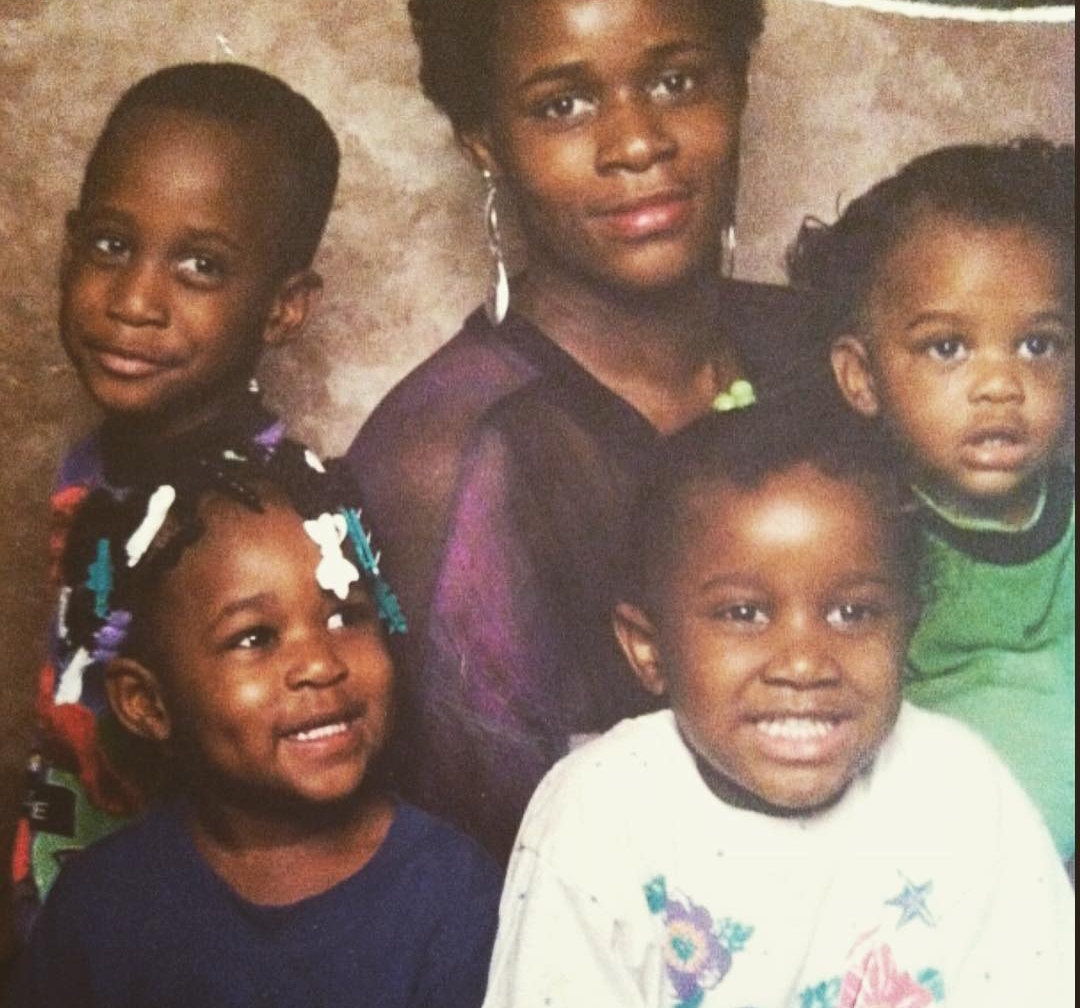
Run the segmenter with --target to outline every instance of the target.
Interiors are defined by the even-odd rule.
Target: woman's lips
[[[597,216],[603,227],[614,236],[622,240],[631,241],[642,240],[676,231],[684,225],[691,214],[692,203],[688,195],[677,193],[663,193],[639,200],[629,201],[601,211]]]
[[[170,367],[170,361],[111,350],[90,347],[89,351],[99,368],[105,372],[121,378],[136,379],[156,374]]]

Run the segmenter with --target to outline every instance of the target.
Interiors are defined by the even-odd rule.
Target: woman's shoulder
[[[419,442],[448,429],[465,426],[480,415],[490,404],[527,381],[537,373],[540,366],[532,347],[535,331],[515,315],[508,318],[501,327],[493,327],[479,310],[469,316],[460,330],[444,344],[405,375],[381,400],[364,423],[347,453],[348,458],[377,455],[384,451],[387,445],[410,435]]]

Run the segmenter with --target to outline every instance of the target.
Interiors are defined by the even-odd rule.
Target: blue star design
[[[927,897],[932,889],[932,882],[928,881],[920,885],[915,885],[909,880],[905,879],[905,884],[900,894],[886,901],[886,904],[898,907],[902,911],[897,927],[901,926],[917,918],[930,926],[934,926],[936,922],[926,903]]]

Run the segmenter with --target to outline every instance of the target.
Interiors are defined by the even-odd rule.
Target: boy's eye
[[[941,337],[927,342],[924,346],[927,353],[932,359],[945,362],[951,362],[966,358],[967,352],[962,340],[956,337]]]
[[[1061,339],[1057,334],[1046,332],[1048,333],[1033,333],[1026,336],[1021,343],[1019,350],[1020,356],[1027,359],[1038,359],[1055,354],[1061,346]]]
[[[184,279],[202,286],[219,283],[225,273],[224,265],[218,258],[203,254],[189,254],[180,259],[177,265],[177,270]]]
[[[654,99],[667,100],[676,99],[696,89],[698,84],[696,75],[682,70],[672,70],[662,74],[650,88],[650,94]]]
[[[837,604],[828,610],[825,617],[828,625],[838,628],[844,628],[866,622],[878,616],[880,611],[878,607],[868,603],[848,602]]]

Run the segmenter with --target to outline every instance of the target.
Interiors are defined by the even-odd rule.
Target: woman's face
[[[492,49],[494,82],[490,121],[480,133],[461,138],[477,160],[492,171],[514,198],[527,245],[529,269],[535,278],[547,276],[643,293],[670,287],[717,267],[720,231],[731,219],[734,202],[739,124],[744,98],[744,84],[730,69],[701,0],[517,0],[503,4]]]

